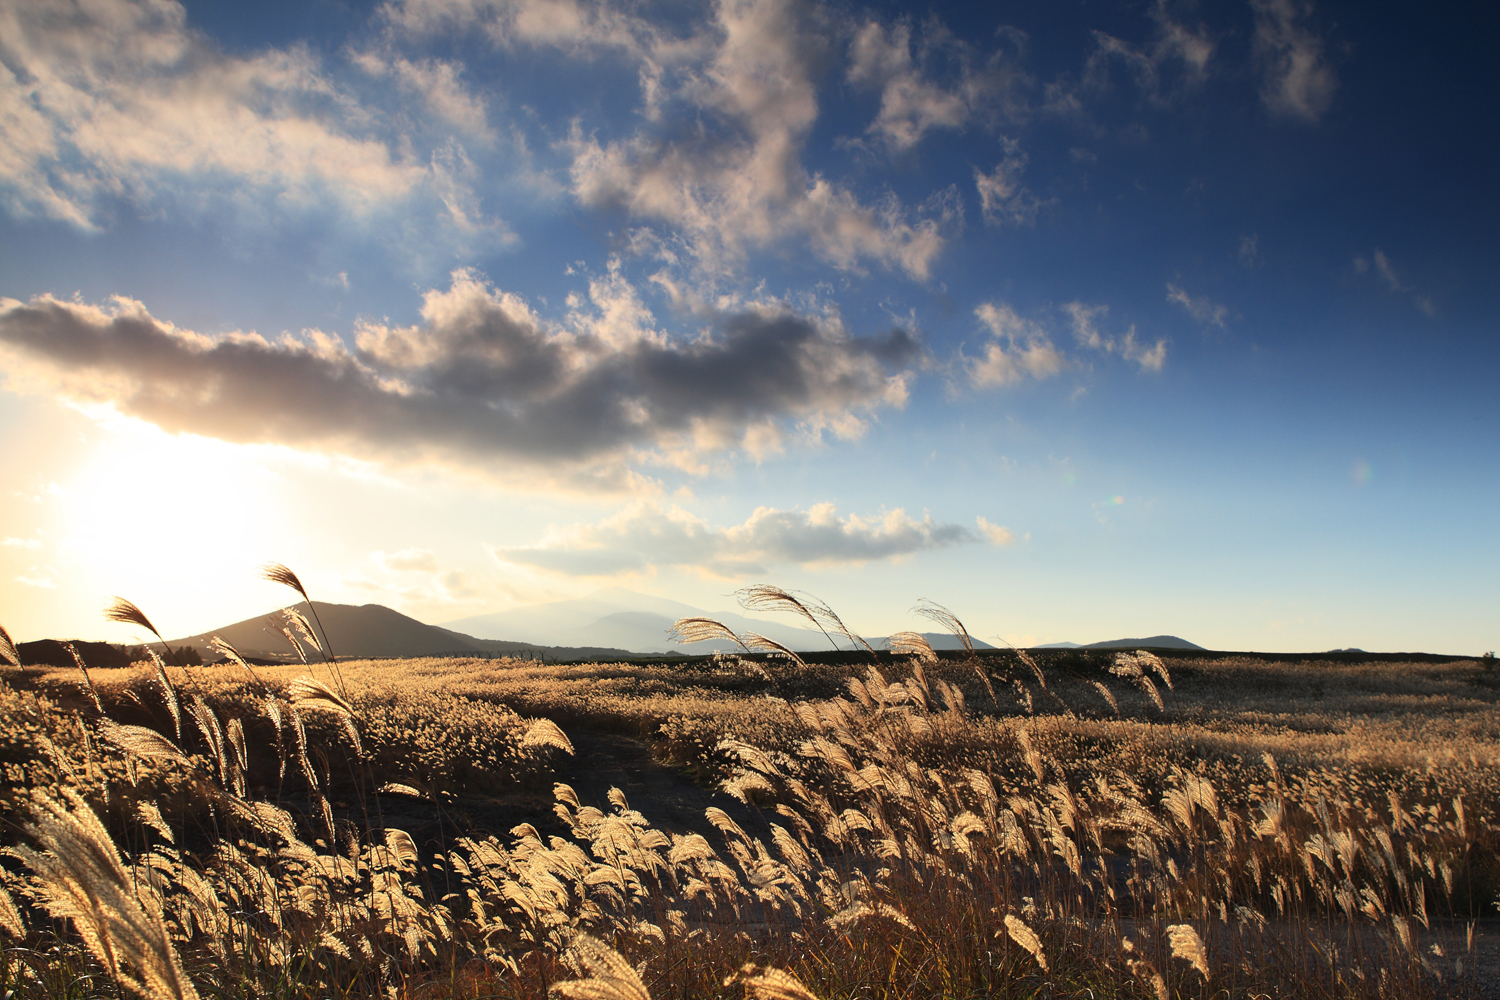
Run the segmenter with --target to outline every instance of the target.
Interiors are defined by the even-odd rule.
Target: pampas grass
[[[30,754],[0,788],[0,810],[15,801],[26,835],[13,854],[29,874],[0,895],[0,978],[43,939],[49,916],[67,923],[56,960],[149,997],[193,996],[593,998],[735,997],[912,1000],[1053,995],[1141,998],[1294,995],[1319,1000],[1434,1000],[1472,983],[1474,939],[1447,921],[1486,911],[1495,889],[1500,759],[1493,694],[1469,681],[1480,667],[1445,666],[1426,681],[1394,668],[1378,681],[1432,713],[1388,724],[1339,702],[1344,731],[1289,699],[1298,714],[1265,715],[1276,667],[1160,660],[1135,652],[1074,677],[1015,650],[938,656],[920,636],[898,639],[904,658],[846,668],[751,653],[758,637],[736,636],[744,655],[684,666],[437,660],[346,664],[344,687],[271,666],[252,676],[238,663],[195,671],[184,703],[161,661],[93,678],[98,705],[84,714],[59,711],[44,695],[78,675],[41,675],[27,693],[0,683],[0,762]],[[727,795],[692,829],[658,827],[638,794],[615,788],[597,802],[549,776],[549,762],[574,751],[569,732],[583,722],[645,737]],[[463,797],[522,787],[527,801],[551,783],[554,821],[519,822],[503,837],[463,826]],[[1048,695],[1030,715],[979,697],[990,674]],[[389,822],[347,806],[365,788],[401,798]],[[1245,723],[1202,701],[1206,692],[1243,701]],[[723,624],[698,618],[678,630],[724,639]],[[1333,688],[1366,698],[1376,672]],[[18,994],[43,991],[41,974],[22,970]],[[1448,684],[1466,701],[1445,702],[1430,693]],[[113,995],[102,979],[73,996]],[[768,589],[758,598],[804,617]],[[816,620],[816,599],[790,594]]]
[[[10,850],[35,873],[30,891],[51,916],[70,921],[81,940],[114,980],[153,1000],[197,1000],[198,992],[184,974],[159,912],[144,907],[131,890],[130,880],[111,838],[93,811],[76,791],[64,788],[61,800],[37,796],[23,830],[37,847],[21,845]]]

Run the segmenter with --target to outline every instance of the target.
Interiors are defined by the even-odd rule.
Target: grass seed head
[[[1207,979],[1210,975],[1208,961],[1207,951],[1202,940],[1194,928],[1187,924],[1170,925],[1166,929],[1173,958],[1187,961]]]

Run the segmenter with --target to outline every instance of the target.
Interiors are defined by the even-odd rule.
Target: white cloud
[[[569,481],[578,488],[633,489],[635,464],[657,460],[690,466],[692,458],[741,446],[774,447],[766,425],[792,425],[811,435],[857,436],[871,412],[905,404],[908,382],[926,352],[901,329],[878,336],[853,336],[833,317],[809,318],[771,301],[716,316],[713,326],[686,343],[663,335],[617,272],[591,283],[591,298],[575,301],[565,324],[545,323],[519,295],[494,289],[473,271],[458,271],[447,289],[426,292],[418,325],[403,328],[368,321],[358,327],[355,348],[315,329],[271,341],[252,332],[209,338],[155,319],[140,303],[119,298],[104,308],[42,296],[25,303],[0,299],[0,342],[12,382],[112,406],[162,427],[233,441],[274,443],[380,459],[449,461],[498,477],[545,485]]]
[[[1020,317],[1008,304],[985,302],[976,308],[975,315],[989,330],[993,339],[985,347],[983,357],[966,361],[970,379],[975,386],[982,388],[1011,384],[1025,377],[1043,379],[1062,371],[1067,365],[1067,360],[1055,347],[1044,329],[1034,322]]]
[[[602,142],[578,125],[567,141],[574,197],[589,207],[618,206],[634,217],[675,226],[698,265],[711,274],[735,270],[749,250],[800,240],[816,255],[840,269],[857,270],[867,261],[925,279],[942,247],[949,215],[913,213],[893,195],[868,203],[840,183],[806,171],[800,154],[819,112],[814,76],[823,52],[824,27],[812,9],[788,0],[721,0],[705,36],[712,42],[693,65],[682,70],[684,82],[674,89],[658,81],[650,94],[653,112],[672,100],[699,124],[689,135],[661,132],[652,116],[629,138]]]
[[[1163,368],[1166,354],[1166,339],[1161,339],[1149,346],[1137,339],[1135,325],[1131,325],[1122,336],[1108,336],[1099,329],[1097,319],[1108,314],[1108,306],[1102,305],[1089,306],[1079,302],[1067,303],[1063,308],[1071,320],[1076,338],[1081,345],[1089,349],[1118,355],[1124,359],[1138,364],[1142,370],[1159,371]]]
[[[1223,328],[1228,315],[1227,307],[1214,303],[1208,297],[1194,297],[1178,286],[1172,283],[1167,284],[1167,301],[1181,306],[1196,320],[1208,326]]]
[[[6,547],[22,548],[34,550],[40,548],[41,544],[40,540],[34,538],[30,539],[14,537],[5,537],[1,543]]]
[[[421,98],[426,110],[470,136],[493,141],[495,137],[488,123],[488,110],[485,98],[467,88],[461,80],[463,65],[451,61],[431,58],[413,61],[401,56],[368,50],[352,55],[353,63],[371,77],[392,77],[406,90]]]
[[[799,242],[839,269],[857,271],[868,263],[926,279],[955,219],[941,211],[911,210],[891,194],[867,200],[838,181],[807,171],[801,152],[819,113],[816,79],[842,27],[827,9],[793,0],[718,0],[707,17],[693,21],[677,36],[612,3],[581,4],[568,0],[402,0],[383,9],[392,31],[409,35],[480,31],[501,48],[546,47],[583,60],[606,54],[635,63],[640,81],[640,118],[629,135],[601,139],[592,123],[578,121],[560,148],[570,159],[571,194],[584,206],[621,208],[636,220],[671,227],[699,272],[700,283],[737,271],[751,250]]]
[[[492,550],[499,560],[567,575],[606,576],[670,566],[690,568],[724,578],[760,574],[777,565],[858,564],[975,542],[980,536],[960,525],[935,522],[929,515],[917,520],[898,508],[865,519],[853,513],[841,518],[832,504],[818,504],[805,511],[758,507],[744,523],[718,529],[681,509],[640,500],[597,523],[554,528],[538,546]],[[985,538],[1003,545],[994,533],[1006,530],[979,519]]]
[[[1038,212],[1046,203],[1020,184],[1028,158],[1015,140],[1002,139],[1005,155],[992,172],[987,174],[975,167],[974,172],[976,187],[980,197],[983,217],[986,223],[992,225],[1034,225]]]
[[[881,89],[881,108],[869,131],[878,136],[893,150],[905,150],[917,144],[930,128],[959,128],[970,116],[970,102],[963,92],[946,90],[924,77],[912,60],[909,24],[899,23],[891,27],[872,21],[857,31],[850,49],[849,81],[857,85],[876,86]]]
[[[1262,75],[1260,94],[1268,108],[1277,114],[1317,122],[1328,109],[1338,85],[1336,73],[1325,59],[1323,39],[1306,24],[1313,11],[1313,5],[1295,0],[1251,0],[1255,16],[1254,47]]]
[[[83,5],[61,0],[35,0],[0,8],[0,194],[15,215],[45,215],[91,230],[108,224],[110,202],[120,197],[157,210],[163,206],[191,213],[223,201],[250,209],[245,216],[328,207],[350,221],[366,221],[398,209],[444,224],[456,201],[474,202],[467,180],[453,171],[457,138],[486,139],[482,101],[464,91],[451,63],[394,61],[384,68],[425,106],[416,115],[389,114],[339,84],[317,55],[304,48],[268,49],[249,56],[224,53],[188,26],[183,6],[171,0],[99,0]],[[510,232],[491,219],[482,226],[469,226],[503,242]],[[426,136],[435,121],[449,126]]]
[[[49,577],[37,576],[23,576],[13,578],[18,582],[30,587],[41,589],[56,589],[57,585],[55,581]]]
[[[519,44],[552,46],[585,56],[600,48],[618,49],[639,56],[668,47],[649,24],[608,2],[580,3],[575,0],[391,0],[381,8],[382,19],[405,34],[421,37],[445,33],[463,33],[476,28],[498,46],[511,47]]]
[[[982,516],[977,516],[976,522],[980,532],[991,543],[998,546],[1006,546],[1014,543],[1015,538],[1014,533],[1007,528],[990,522]]]

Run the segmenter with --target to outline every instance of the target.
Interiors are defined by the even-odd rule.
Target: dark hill
[[[554,647],[528,643],[479,638],[423,623],[379,604],[359,606],[315,602],[316,614],[326,630],[333,653],[342,658],[414,657],[444,655],[504,655],[539,656],[549,660],[618,659],[633,655],[627,650],[602,647]],[[216,634],[235,646],[244,655],[275,659],[295,659],[295,653],[278,628],[279,611],[194,636],[172,641],[172,645],[192,645],[208,659],[217,657],[207,644]],[[312,618],[306,602],[292,606]]]
[[[1157,635],[1149,637],[1113,640],[1087,644],[1078,648],[1089,649],[1163,649],[1202,650],[1202,647],[1173,635]]]
[[[16,648],[23,666],[47,666],[63,668],[75,667],[75,662],[61,640],[44,639],[30,642],[19,643]],[[132,658],[126,649],[109,643],[72,640],[71,642],[88,668],[110,669],[130,666]]]

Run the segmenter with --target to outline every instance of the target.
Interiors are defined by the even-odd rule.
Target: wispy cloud
[[[1015,140],[1001,139],[1005,154],[992,172],[986,173],[978,168],[974,170],[976,188],[980,197],[982,213],[986,224],[1029,226],[1035,223],[1038,211],[1050,202],[1045,202],[1020,183],[1028,158]]]
[[[899,508],[868,517],[851,514],[841,517],[831,503],[818,504],[806,510],[758,507],[745,522],[719,529],[679,508],[640,500],[597,523],[554,528],[538,546],[493,549],[499,560],[571,576],[609,576],[670,566],[694,569],[719,577],[761,574],[778,565],[856,564],[909,556],[925,551],[978,542],[982,536],[961,525],[934,521],[929,515],[917,520]],[[1009,541],[1009,531],[980,519],[982,535],[998,545]]]
[[[25,303],[0,300],[0,346],[14,361],[7,370],[69,396],[104,403],[168,429],[237,441],[332,449],[380,459],[453,461],[502,477],[603,489],[630,489],[642,462],[671,461],[690,469],[698,456],[764,443],[765,428],[784,424],[845,437],[859,436],[871,412],[905,404],[908,382],[925,351],[899,328],[878,336],[853,336],[835,319],[805,316],[771,301],[725,315],[689,342],[662,334],[623,278],[615,273],[595,281],[562,323],[546,323],[520,296],[495,289],[473,271],[458,271],[447,289],[426,292],[418,324],[405,328],[367,321],[358,328],[354,347],[314,330],[272,341],[250,332],[209,338],[156,319],[139,303],[119,298],[104,308],[42,296]]]
[[[377,552],[372,554],[372,558],[387,570],[395,572],[423,572],[432,573],[438,571],[438,563],[435,554],[428,550],[412,548],[393,553]]]
[[[1176,284],[1167,283],[1167,301],[1180,306],[1193,318],[1206,326],[1223,328],[1228,317],[1228,307],[1212,302],[1207,296],[1192,296]]]
[[[1163,368],[1166,354],[1166,339],[1160,339],[1150,346],[1137,339],[1136,327],[1132,323],[1123,335],[1111,336],[1101,331],[1098,321],[1108,313],[1108,305],[1088,305],[1078,302],[1071,302],[1062,307],[1071,320],[1075,336],[1080,345],[1091,350],[1115,354],[1140,366],[1142,370],[1159,371]]]
[[[1240,264],[1247,269],[1256,269],[1261,263],[1258,241],[1258,232],[1241,237],[1238,245],[1237,258]]]
[[[1355,271],[1362,274],[1373,270],[1392,292],[1409,296],[1417,308],[1429,317],[1435,315],[1436,307],[1432,300],[1403,281],[1387,256],[1382,250],[1376,248],[1371,256],[1359,255],[1354,260]]]
[[[1317,122],[1329,108],[1338,85],[1337,75],[1325,56],[1323,38],[1308,25],[1314,8],[1312,4],[1298,0],[1251,0],[1255,16],[1254,50],[1260,66],[1262,99],[1270,110],[1281,115]]]
[[[1128,76],[1140,94],[1152,103],[1167,104],[1196,89],[1208,76],[1217,41],[1203,23],[1190,24],[1173,13],[1174,5],[1165,0],[1157,0],[1147,13],[1154,27],[1151,38],[1144,45],[1136,45],[1103,31],[1093,31],[1094,47],[1085,64],[1080,85],[1075,89],[1058,82],[1067,97],[1055,93],[1051,101],[1056,105],[1073,104],[1080,107],[1081,96],[1110,90],[1117,68]]]

